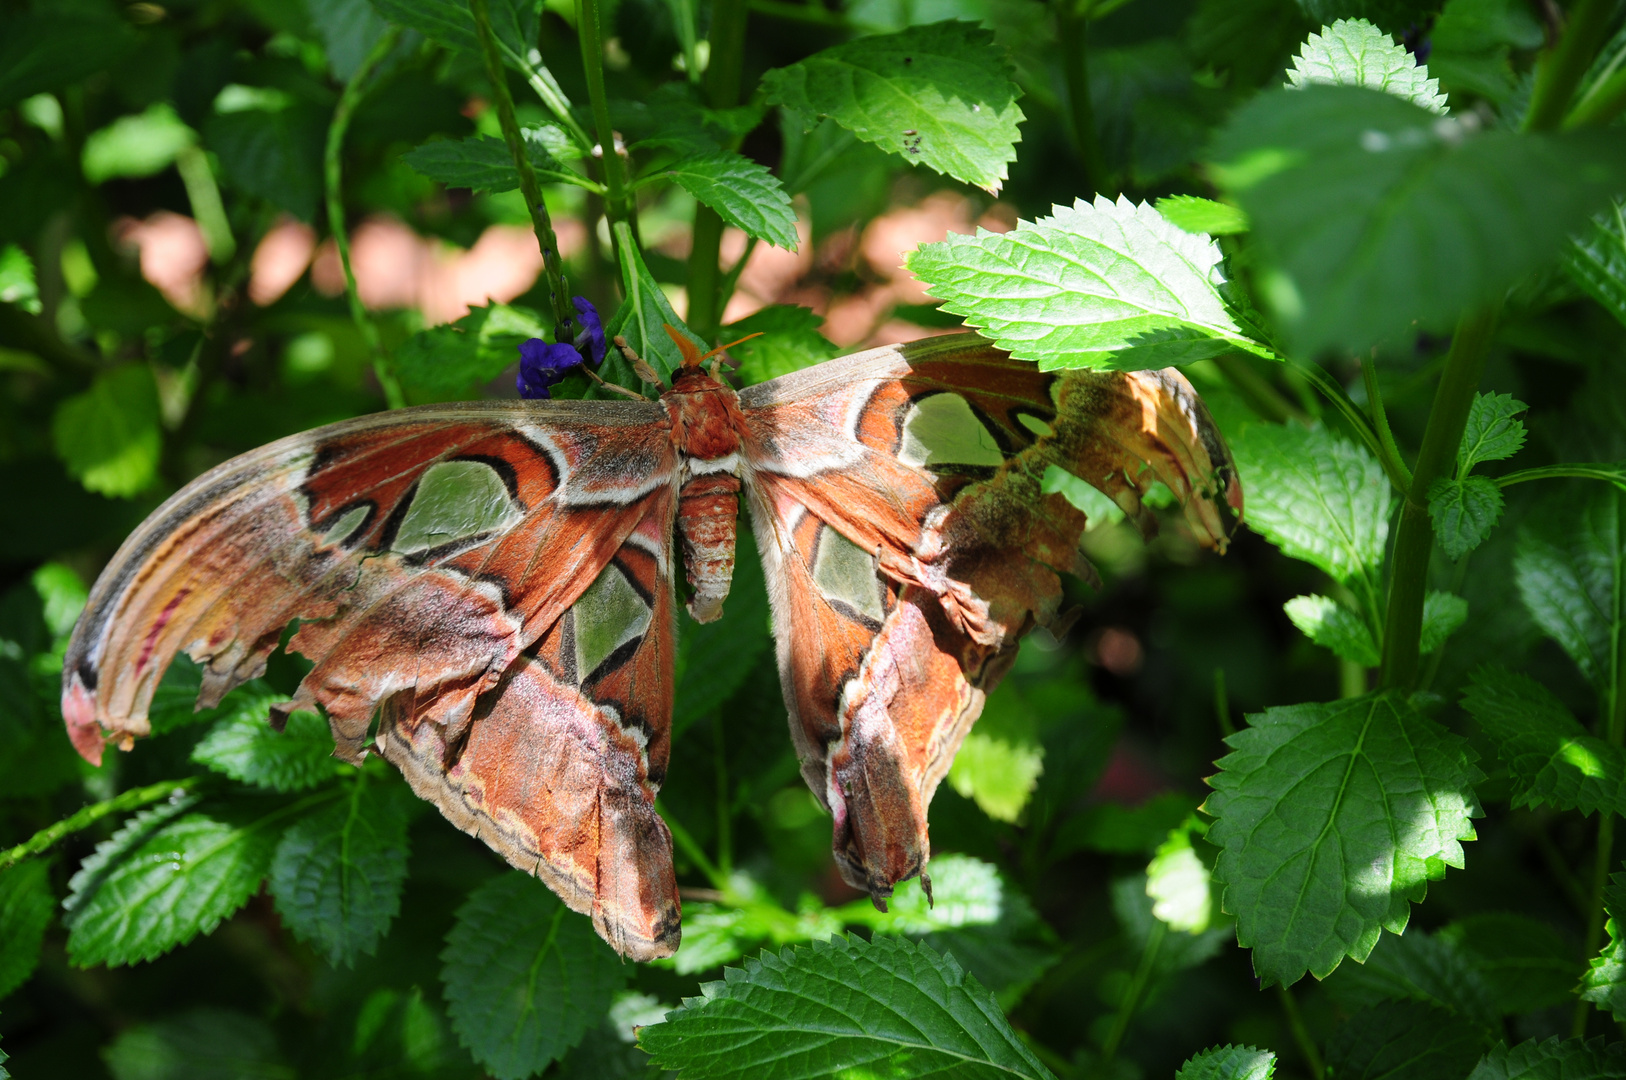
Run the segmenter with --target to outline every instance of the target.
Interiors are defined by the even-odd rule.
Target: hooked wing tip
[[[85,685],[76,672],[63,692],[62,709],[69,738],[80,755],[93,766],[101,766],[105,740],[103,730],[95,718],[95,700],[93,694]]]

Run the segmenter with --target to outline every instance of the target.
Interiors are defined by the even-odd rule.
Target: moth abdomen
[[[684,560],[686,577],[695,594],[686,605],[690,615],[698,622],[710,622],[719,617],[730,587],[735,557],[738,496],[741,489],[741,480],[731,473],[713,473],[692,478],[681,488],[677,524]]]

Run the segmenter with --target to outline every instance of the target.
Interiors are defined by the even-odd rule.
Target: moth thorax
[[[719,617],[730,586],[735,557],[738,497],[742,482],[732,473],[713,473],[694,477],[685,483],[680,492],[678,527],[687,579],[694,592],[687,606],[688,613],[698,622],[710,622]]]

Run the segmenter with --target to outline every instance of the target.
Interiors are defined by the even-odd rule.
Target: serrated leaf
[[[1158,199],[1154,205],[1159,213],[1178,228],[1189,233],[1214,236],[1243,234],[1249,229],[1248,217],[1237,207],[1192,195],[1178,195]]]
[[[1293,598],[1284,605],[1284,611],[1295,626],[1315,643],[1329,649],[1342,659],[1368,667],[1378,667],[1381,658],[1371,631],[1359,616],[1329,597],[1318,595],[1306,595]]]
[[[1499,758],[1510,768],[1514,786],[1513,805],[1551,805],[1559,809],[1579,809],[1584,815],[1599,811],[1612,814],[1626,813],[1626,751],[1591,735],[1557,698],[1537,681],[1496,666],[1476,668],[1461,703],[1495,744]]]
[[[1221,849],[1214,875],[1224,886],[1222,909],[1236,915],[1238,942],[1254,950],[1254,970],[1266,982],[1292,983],[1308,971],[1323,979],[1347,956],[1364,961],[1376,944],[1381,929],[1403,930],[1411,903],[1422,900],[1427,884],[1463,862],[1462,841],[1475,838],[1470,819],[1481,812],[1472,785],[1479,777],[1466,741],[1425,717],[1399,696],[1378,694],[1331,703],[1274,708],[1250,717],[1251,726],[1225,740],[1234,749],[1220,761],[1204,811],[1216,819],[1207,840]]]
[[[1555,1037],[1541,1042],[1530,1040],[1510,1048],[1501,1044],[1487,1053],[1468,1076],[1468,1080],[1547,1080],[1552,1077],[1567,1080],[1621,1080],[1626,1077],[1626,1044],[1605,1045],[1604,1040],[1560,1039]]]
[[[606,337],[623,336],[633,352],[647,362],[670,385],[671,373],[683,364],[682,354],[663,327],[669,324],[704,351],[708,349],[677,315],[669,300],[650,272],[625,223],[616,225],[624,301],[606,328]],[[628,387],[642,385],[617,349],[610,348],[600,372],[606,379]]]
[[[1004,234],[952,235],[940,243],[924,244],[906,256],[906,265],[943,307],[1019,358],[1039,361],[1042,370],[1076,367],[1130,370],[1153,368],[1213,357],[1252,344],[1231,317],[1220,294],[1222,254],[1214,240],[1176,228],[1148,204],[1097,197],[1093,204],[1083,200]]]
[[[389,21],[416,31],[441,44],[479,56],[480,48],[475,25],[466,0],[371,0],[373,7]],[[521,0],[494,0],[488,5],[492,31],[511,65],[535,48],[539,13],[537,5]]]
[[[1203,1051],[1187,1060],[1176,1074],[1175,1080],[1272,1080],[1276,1063],[1275,1053],[1250,1046],[1227,1045]]]
[[[420,397],[438,398],[463,396],[491,381],[519,362],[518,346],[526,340],[551,334],[551,323],[530,309],[492,302],[489,306],[472,308],[468,314],[452,323],[423,330],[407,339],[396,352],[397,371],[404,386]]]
[[[104,1059],[115,1080],[297,1080],[298,1072],[283,1062],[272,1030],[265,1021],[235,1011],[212,1008],[196,1008],[167,1019],[134,1026],[120,1033],[104,1052]]]
[[[287,697],[270,691],[238,698],[225,718],[218,721],[193,750],[191,760],[245,783],[285,793],[309,788],[350,769],[333,757],[334,743],[327,721],[316,712],[289,713],[285,729],[279,733],[267,722],[271,706]]]
[[[52,438],[57,453],[68,469],[88,490],[112,497],[129,497],[144,491],[156,478],[162,440],[158,396],[151,372],[145,365],[129,364],[98,376],[90,388],[59,403],[52,422]]]
[[[29,980],[38,964],[45,931],[50,922],[56,904],[50,890],[46,862],[34,858],[0,871],[0,1000]]]
[[[1342,1080],[1434,1080],[1441,1077],[1459,1077],[1470,1071],[1478,1060],[1486,1042],[1483,1031],[1459,1016],[1439,1008],[1408,1002],[1387,1002],[1355,1014],[1340,1024],[1326,1045],[1328,1072]]]
[[[1385,1001],[1428,1002],[1469,1022],[1482,1034],[1495,1028],[1498,1017],[1489,989],[1471,957],[1460,951],[1454,942],[1413,928],[1401,936],[1385,935],[1363,964],[1343,966],[1326,985],[1334,1000],[1347,1009],[1371,1008]]]
[[[204,145],[216,155],[225,179],[244,193],[282,207],[304,221],[313,222],[321,195],[323,140],[328,118],[326,110],[303,103],[277,108],[254,108],[215,114],[203,125]]]
[[[497,193],[515,190],[521,185],[508,145],[501,139],[483,134],[464,139],[441,139],[425,143],[401,156],[401,160],[419,172],[450,187]],[[552,156],[538,129],[526,129],[522,133],[525,139],[526,154],[539,181],[569,183],[595,191],[600,189],[597,183],[565,167]]]
[[[1361,86],[1391,94],[1442,116],[1448,111],[1446,97],[1439,92],[1438,80],[1428,78],[1428,69],[1388,35],[1365,19],[1341,19],[1308,37],[1287,74],[1288,85],[1300,88],[1313,84]]]
[[[1441,647],[1450,636],[1466,622],[1469,610],[1467,601],[1453,594],[1440,591],[1430,591],[1425,598],[1419,649],[1425,655],[1432,653]]]
[[[1476,548],[1490,535],[1501,515],[1504,505],[1504,498],[1495,482],[1483,476],[1468,476],[1462,479],[1439,478],[1428,489],[1429,514],[1433,522],[1436,538],[1442,550],[1452,560],[1458,560]]]
[[[897,33],[863,37],[821,51],[797,63],[765,73],[761,84],[767,100],[800,114],[809,129],[817,118],[828,117],[866,142],[996,194],[1004,182],[1020,136],[1017,125],[1024,119],[1005,54],[993,44],[993,33],[969,23],[951,21],[912,27]]]
[[[1201,934],[1209,928],[1213,912],[1210,871],[1195,851],[1191,837],[1200,827],[1195,816],[1186,825],[1173,830],[1159,847],[1147,869],[1146,893],[1153,902],[1152,913],[1172,929],[1193,934]]]
[[[1014,1033],[992,997],[953,960],[908,939],[884,936],[870,943],[840,935],[826,942],[760,954],[719,982],[703,984],[701,997],[689,998],[662,1023],[641,1028],[638,1042],[661,1068],[678,1069],[691,1080],[729,1080],[761,1077],[770,1067],[777,1080],[797,1080],[881,1070],[901,1076],[946,1073],[962,1077],[1052,1077],[1050,1073]]]
[[[493,878],[476,888],[458,912],[441,958],[448,1011],[460,1040],[497,1080],[518,1080],[541,1070],[579,1042],[588,1029],[599,1021],[631,972],[597,935],[588,919],[567,909],[540,880],[512,871]]]
[[[1583,971],[1573,944],[1551,925],[1528,916],[1499,912],[1472,915],[1452,922],[1432,936],[1453,945],[1473,965],[1497,1013],[1511,1015],[1572,1003],[1575,986]]]
[[[735,375],[743,385],[751,385],[784,375],[838,355],[842,351],[819,331],[825,320],[810,309],[792,305],[772,305],[723,328],[719,338],[726,342],[759,332],[764,336],[734,346],[728,353],[739,363]]]
[[[1478,463],[1505,459],[1513,456],[1524,446],[1526,435],[1524,424],[1516,417],[1528,409],[1527,405],[1507,394],[1478,393],[1472,404],[1457,458],[1459,476],[1466,476]]]
[[[1514,560],[1515,578],[1526,607],[1538,625],[1568,653],[1588,680],[1600,688],[1606,686],[1612,669],[1612,643],[1626,617],[1626,591],[1621,584],[1626,572],[1626,538],[1622,532],[1622,493],[1611,487],[1594,484],[1574,487],[1533,515],[1519,533]]]
[[[333,74],[340,83],[348,82],[389,25],[368,0],[326,0],[308,6],[311,23],[320,35]]]
[[[1612,206],[1594,217],[1589,225],[1571,237],[1563,255],[1563,265],[1574,282],[1622,323],[1626,325],[1626,201],[1617,200]]]
[[[1387,94],[1359,87],[1313,86],[1267,92],[1236,111],[1212,145],[1210,174],[1248,215],[1268,266],[1262,268],[1261,291],[1293,350],[1307,355],[1332,346],[1360,352],[1381,341],[1406,342],[1417,329],[1444,330],[1469,306],[1499,296],[1522,276],[1556,256],[1567,238],[1614,194],[1626,163],[1626,143],[1603,130],[1540,134],[1479,130],[1472,122],[1445,118]]]
[[[1043,774],[1044,749],[1037,732],[1032,712],[1025,708],[1014,685],[1008,683],[987,698],[981,718],[964,739],[950,767],[946,780],[960,795],[973,800],[991,819],[1016,822]]]
[[[675,181],[699,201],[712,208],[725,222],[775,246],[792,251],[797,249],[796,215],[782,184],[767,168],[736,152],[720,150],[714,152],[686,157],[662,169],[660,175]]]
[[[207,933],[242,906],[259,889],[291,808],[247,803],[235,807],[189,812],[175,818],[171,807],[136,815],[87,859],[69,883],[70,895],[65,903],[69,958],[79,966],[128,964],[152,959],[202,933]]]
[[[1387,537],[1391,490],[1380,464],[1368,451],[1322,428],[1307,429],[1294,425],[1252,424],[1232,444],[1245,490],[1249,493],[1246,523],[1290,556],[1314,564],[1342,583],[1371,577],[1382,562]]]
[[[269,889],[285,925],[333,964],[351,966],[358,955],[372,955],[399,910],[408,857],[408,808],[399,789],[366,782],[365,776],[358,776],[341,800],[292,825],[282,837],[269,870]]]
[[[1611,886],[1606,892],[1606,912],[1608,917],[1605,925],[1609,941],[1598,956],[1592,959],[1581,981],[1581,998],[1609,1011],[1619,1021],[1626,1020],[1626,874],[1617,873],[1611,876]]]

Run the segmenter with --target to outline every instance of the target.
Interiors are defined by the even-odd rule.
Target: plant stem
[[[395,46],[400,36],[399,27],[391,26],[378,41],[345,85],[328,130],[324,159],[325,198],[329,225],[342,265],[351,315],[361,334],[371,356],[374,373],[390,409],[402,408],[405,403],[400,385],[391,369],[376,326],[360,300],[352,265],[344,215],[342,184],[342,148],[346,132],[355,109],[364,97],[372,73]]]
[[[557,342],[569,342],[574,335],[572,328],[575,318],[564,279],[557,239],[518,125],[508,87],[506,71],[498,45],[490,24],[489,0],[470,0],[470,10],[474,20],[488,79],[490,83],[502,133],[511,155],[543,257],[543,271],[549,287],[550,305],[555,320],[554,337]]]
[[[665,822],[677,847],[681,849],[696,865],[718,891],[728,895],[731,891],[728,878],[724,876],[706,854],[701,846],[678,820],[658,804],[656,808]]]
[[[1106,174],[1094,121],[1088,65],[1088,35],[1089,5],[1087,0],[1054,0],[1053,7],[1067,90],[1072,131],[1083,169],[1080,181],[1084,190],[1110,195],[1114,193]]]
[[[1297,1044],[1304,1055],[1313,1080],[1323,1080],[1325,1068],[1315,1043],[1304,1022],[1296,1001],[1286,984],[1277,983],[1277,990],[1291,1031]]]
[[[702,204],[696,206],[687,286],[688,306],[686,320],[693,331],[705,341],[715,342],[720,321],[722,276],[719,264],[723,222],[715,211]],[[740,98],[745,34],[748,12],[747,0],[715,0],[710,31],[710,57],[705,79],[705,88],[710,105],[717,110],[737,106]]]
[[[1524,131],[1543,131],[1557,128],[1564,118],[1574,91],[1602,44],[1615,4],[1612,0],[1581,0],[1573,10],[1568,24],[1556,45],[1539,63],[1530,103],[1523,125]]]
[[[1231,718],[1226,679],[1224,668],[1216,666],[1214,670],[1214,704],[1216,716],[1222,737],[1228,737],[1236,732],[1236,728]]]
[[[603,67],[604,50],[598,0],[576,0],[577,27],[585,75],[598,142],[600,163],[606,188],[606,212],[612,226],[619,221],[626,221],[633,225],[636,236],[636,218],[631,209],[620,154],[609,114]]]
[[[1565,463],[1556,465],[1516,471],[1493,479],[1500,488],[1533,480],[1553,478],[1580,478],[1601,480],[1612,483],[1622,490],[1626,490],[1626,465],[1607,463]]]
[[[1308,426],[1312,418],[1273,386],[1252,367],[1246,357],[1237,352],[1215,358],[1213,362],[1216,367],[1242,396],[1248,405],[1261,417],[1275,423],[1283,423],[1291,419]]]
[[[1611,122],[1626,109],[1626,70],[1620,70],[1596,84],[1565,119],[1562,126],[1566,130],[1605,125]]]
[[[1167,923],[1155,918],[1148,939],[1123,1001],[1115,1015],[1107,1036],[1103,1043],[1101,1055],[1103,1061],[1111,1061],[1117,1053],[1149,980],[1159,951],[1168,929]]]
[[[1423,605],[1434,538],[1427,497],[1429,486],[1452,473],[1472,401],[1481,379],[1500,308],[1499,302],[1471,309],[1460,318],[1432,405],[1412,479],[1404,497],[1392,557],[1392,574],[1384,627],[1382,685],[1409,690],[1417,679]]]
[[[36,833],[26,841],[0,853],[0,871],[25,859],[43,853],[63,838],[81,831],[110,816],[138,809],[192,789],[206,778],[193,776],[128,790],[112,798],[85,807],[74,814]]]
[[[1314,385],[1321,394],[1349,423],[1357,436],[1379,461],[1394,488],[1403,494],[1412,486],[1412,476],[1396,453],[1391,452],[1392,440],[1386,445],[1366,415],[1349,397],[1342,387],[1317,364],[1291,362],[1291,371],[1298,372]]]
[[[1393,467],[1387,466],[1385,470],[1404,478],[1405,484],[1398,487],[1403,495],[1411,487],[1411,476],[1404,464],[1392,434],[1383,402],[1377,376],[1375,359],[1361,362],[1361,367],[1371,418],[1382,452],[1380,459],[1390,461]]]

